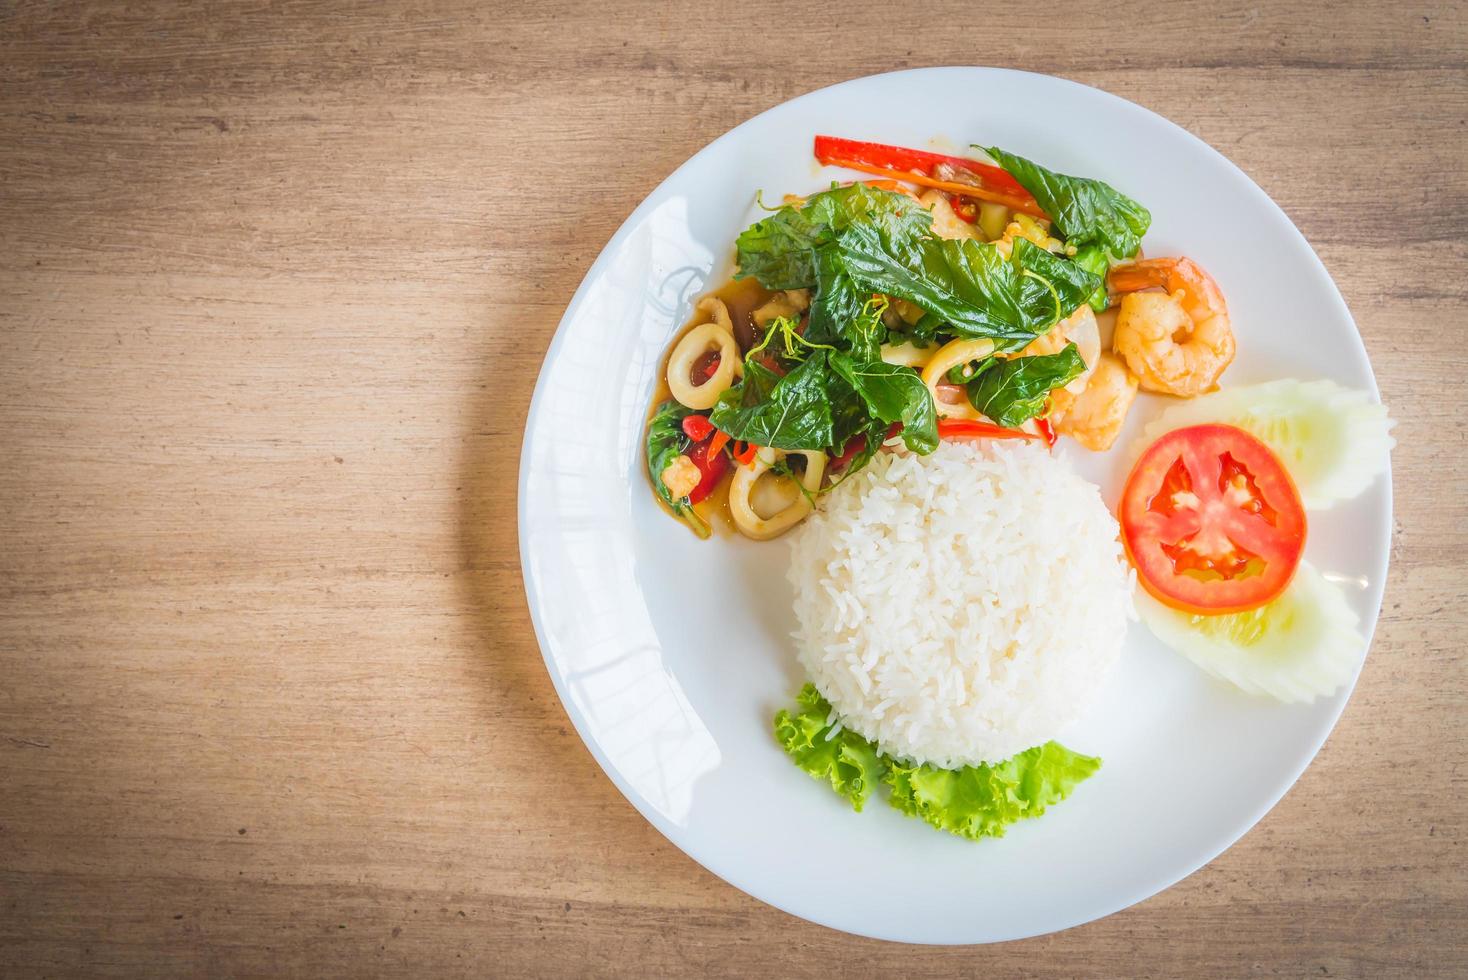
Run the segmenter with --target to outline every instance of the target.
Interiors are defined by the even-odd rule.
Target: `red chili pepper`
[[[978,219],[978,210],[974,203],[950,192],[948,199],[956,216],[967,223],[974,224]]]
[[[840,454],[832,460],[831,466],[838,469],[844,467],[850,463],[854,457],[862,451],[866,443],[866,434],[857,434],[850,439]],[[883,442],[891,438],[902,430],[903,426],[902,422],[894,422],[889,427],[883,438]]]
[[[879,176],[932,187],[965,197],[1001,203],[1015,210],[1037,217],[1046,217],[1035,200],[1014,178],[1001,168],[966,158],[881,144],[817,135],[814,141],[814,155],[823,165],[840,166]],[[976,179],[979,186],[937,179],[931,176],[932,169],[941,162],[964,171]]]
[[[715,430],[709,446],[709,450],[710,454],[715,454],[720,452],[730,441],[730,437],[727,433],[717,430]]]
[[[850,439],[840,454],[833,458],[831,465],[833,469],[842,469],[865,447],[866,438],[864,434],[857,434]]]
[[[717,372],[721,362],[721,355],[716,352],[714,352],[705,365],[703,371],[705,381],[712,379]]]
[[[715,430],[713,426],[705,415],[690,414],[682,420],[681,426],[685,434],[696,443],[705,442]]]
[[[958,441],[969,441],[981,439],[1021,439],[1035,441],[1042,441],[1042,436],[1019,429],[1002,427],[986,421],[950,418],[938,419],[937,427],[940,438]]]
[[[1053,447],[1058,439],[1053,426],[1046,417],[1036,417],[1035,422],[1038,430],[1047,447]]]
[[[708,497],[729,469],[729,458],[721,453],[711,451],[709,442],[699,442],[690,448],[686,454],[701,473],[700,481],[688,496],[689,502],[695,504]]]
[[[759,448],[754,444],[741,440],[735,440],[732,451],[733,459],[741,465],[750,465],[754,460]]]

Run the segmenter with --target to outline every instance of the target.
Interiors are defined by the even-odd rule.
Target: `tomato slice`
[[[1141,455],[1128,478],[1119,507],[1123,544],[1144,588],[1159,601],[1176,609],[1199,614],[1224,614],[1257,608],[1273,600],[1288,586],[1300,562],[1306,535],[1306,520],[1300,497],[1286,469],[1266,445],[1242,429],[1220,423],[1177,429],[1162,436]]]

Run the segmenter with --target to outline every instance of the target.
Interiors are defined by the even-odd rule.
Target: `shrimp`
[[[1113,269],[1108,280],[1113,291],[1127,294],[1121,300],[1113,341],[1114,350],[1123,356],[1144,389],[1188,398],[1211,390],[1235,356],[1236,346],[1224,297],[1213,278],[1188,258],[1146,259]],[[1163,287],[1167,293],[1136,292],[1153,287]]]
[[[919,204],[933,212],[933,233],[939,237],[952,240],[975,239],[979,237],[974,225],[958,216],[947,197],[941,191],[929,190],[918,197]]]
[[[1086,366],[1085,371],[1070,382],[1064,389],[1074,395],[1080,395],[1085,389],[1100,356],[1100,338],[1099,329],[1093,309],[1087,304],[1082,304],[1072,315],[1061,321],[1047,333],[1034,340],[1022,351],[1020,356],[1059,354],[1069,343],[1076,343],[1080,355]]]
[[[1118,436],[1138,389],[1138,380],[1128,370],[1122,359],[1108,352],[1100,354],[1088,384],[1077,397],[1063,390],[1052,394],[1053,411],[1050,417],[1056,433],[1070,436],[1088,450],[1099,452],[1109,449]]]

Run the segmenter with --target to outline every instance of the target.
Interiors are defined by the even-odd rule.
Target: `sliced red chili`
[[[714,431],[714,427],[705,416],[697,414],[690,414],[682,420],[681,426],[685,434],[697,444],[708,439]]]
[[[688,450],[687,455],[700,472],[701,476],[699,483],[690,493],[688,498],[690,503],[695,504],[707,498],[727,472],[730,464],[727,456],[722,453],[710,451],[711,442],[699,442]]]

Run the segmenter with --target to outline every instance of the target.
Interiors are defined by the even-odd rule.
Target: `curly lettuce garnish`
[[[798,766],[818,780],[827,782],[859,812],[884,775],[886,765],[870,742],[849,730],[835,731],[831,707],[810,683],[798,694],[796,711],[781,710],[775,717],[775,737]]]
[[[1007,827],[1022,819],[1037,817],[1064,798],[1100,768],[1101,759],[1078,754],[1053,741],[1027,750],[1003,762],[948,770],[927,765],[911,766],[882,755],[870,741],[836,723],[831,704],[808,682],[797,696],[797,709],[780,711],[775,718],[775,737],[797,765],[819,781],[826,782],[860,812],[879,782],[889,787],[889,805],[938,828],[969,839],[1003,836]]]
[[[1003,836],[1008,826],[1022,819],[1041,816],[1048,807],[1065,799],[1073,789],[1100,768],[1101,759],[1078,754],[1053,741],[1028,749],[1002,763],[967,767],[951,771],[926,765],[911,767],[893,763],[883,779],[891,789],[890,803],[909,816],[917,816],[937,828],[974,840],[987,836]]]

